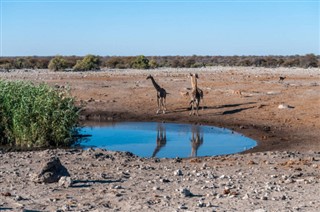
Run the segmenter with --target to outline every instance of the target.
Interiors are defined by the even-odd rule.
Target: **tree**
[[[50,60],[48,67],[50,70],[57,71],[63,71],[67,66],[66,60],[61,56],[60,57],[59,55],[54,58]]]
[[[153,59],[149,61],[149,65],[151,69],[152,68],[153,69],[158,67],[160,65],[156,62],[157,61]]]
[[[132,64],[132,68],[139,69],[148,69],[149,67],[149,60],[143,55],[139,55],[141,56],[138,56],[133,60]]]
[[[305,56],[301,57],[300,64],[301,67],[305,68],[314,67],[318,67],[318,61],[317,57],[313,54],[306,54]]]
[[[76,64],[73,68],[76,71],[84,71],[95,70],[99,70],[100,68],[101,61],[99,57],[94,55],[86,55],[82,60],[78,60]]]

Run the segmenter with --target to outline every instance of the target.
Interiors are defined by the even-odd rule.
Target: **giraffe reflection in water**
[[[165,146],[167,141],[166,134],[166,130],[164,125],[159,123],[157,126],[157,130],[156,147],[152,155],[152,157],[155,157],[158,152],[159,152],[161,148]]]
[[[193,125],[192,128],[192,136],[190,142],[191,140],[191,146],[192,148],[191,153],[191,157],[197,157],[197,153],[198,149],[203,143],[203,132],[200,131],[200,126],[197,125]]]

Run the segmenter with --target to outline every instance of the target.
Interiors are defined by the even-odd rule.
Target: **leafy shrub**
[[[74,99],[70,97],[66,91],[59,91],[52,88],[45,84],[41,84],[36,86],[29,82],[18,81],[14,82],[0,80],[0,144],[7,145],[25,147],[31,147],[70,146],[74,141],[72,136],[78,132],[76,127],[79,113],[79,109],[74,106]]]
[[[7,71],[8,73],[9,70],[15,68],[9,63],[3,63],[5,64],[0,64],[0,71]]]
[[[149,61],[149,65],[151,69],[152,68],[153,69],[158,67],[159,65],[156,60],[153,59]]]
[[[149,67],[149,61],[145,56],[141,55],[139,56],[138,56],[133,60],[132,64],[132,68],[139,69],[148,69]]]
[[[318,61],[316,56],[313,54],[308,54],[306,55],[302,57],[301,56],[300,63],[300,67],[306,68],[313,67],[318,67],[318,62],[320,61]]]
[[[56,57],[50,60],[48,67],[50,70],[57,71],[62,71],[66,69],[67,67],[67,63],[65,59],[61,56],[56,56]]]
[[[109,59],[105,62],[105,66],[109,68],[116,68],[120,65],[118,64],[122,64],[123,63],[120,57],[113,57]]]
[[[101,62],[99,57],[98,56],[90,55],[86,55],[82,60],[78,60],[76,64],[73,68],[76,71],[84,71],[95,70],[99,70],[100,68],[100,64]]]

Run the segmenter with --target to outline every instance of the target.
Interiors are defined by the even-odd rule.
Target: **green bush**
[[[133,60],[132,64],[132,68],[139,69],[148,69],[149,67],[149,61],[145,56],[141,55],[139,56],[138,56]]]
[[[73,68],[76,71],[84,71],[95,70],[99,70],[101,62],[99,57],[98,56],[90,55],[86,55],[82,60],[78,60],[76,64]]]
[[[66,69],[67,67],[67,63],[65,59],[61,56],[56,56],[56,57],[50,60],[48,67],[50,70],[57,71],[62,71]]]
[[[156,60],[153,59],[149,61],[149,64],[150,68],[154,69],[158,67],[159,65]]]
[[[29,82],[24,82],[20,81],[12,82],[0,80],[0,144],[22,147],[48,147],[69,146],[76,141],[72,138],[78,131],[77,125],[79,113],[79,109],[75,107],[73,98],[69,97],[67,91],[59,91],[45,84],[41,84],[36,86]]]

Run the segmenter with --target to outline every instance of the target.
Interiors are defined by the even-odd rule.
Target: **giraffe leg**
[[[163,98],[163,114],[165,114],[167,109],[166,106],[166,98]]]
[[[161,98],[157,97],[157,104],[158,108],[156,114],[159,114],[160,108],[160,99]]]
[[[191,103],[191,110],[189,114],[190,117],[193,111],[193,100],[191,100],[189,106]]]
[[[199,116],[198,112],[199,106],[199,101],[197,101],[196,104],[196,115]]]
[[[204,103],[205,105],[204,100],[202,96],[201,101],[202,99],[202,103],[203,107],[202,105],[202,110],[204,110]]]

